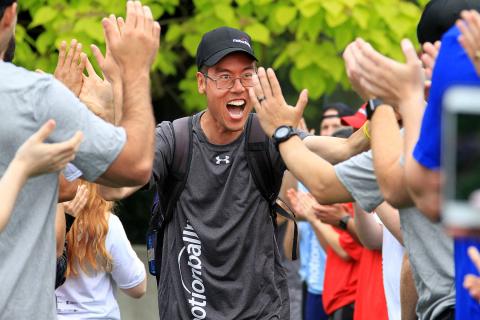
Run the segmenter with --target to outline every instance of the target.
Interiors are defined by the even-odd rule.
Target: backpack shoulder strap
[[[270,140],[261,127],[258,117],[252,113],[247,121],[245,138],[246,140],[246,152],[248,165],[256,185],[264,198],[268,201],[270,208],[272,220],[276,227],[276,214],[278,213],[294,222],[294,233],[292,251],[292,259],[296,260],[297,256],[298,228],[294,218],[285,210],[281,206],[277,204],[277,199],[281,186],[283,178],[283,170],[273,167],[270,152]]]
[[[269,138],[264,132],[256,115],[252,113],[249,117],[246,127],[246,133],[245,137],[246,141],[246,152],[248,165],[253,177],[255,183],[264,198],[271,204],[275,202],[282,182],[283,172],[274,169],[272,165],[270,153]]]
[[[192,154],[193,117],[184,117],[174,120],[172,124],[171,123],[174,139],[174,149],[173,160],[169,169],[165,190],[157,190],[164,194],[164,222],[168,223],[172,217],[174,207],[179,197],[185,186],[189,171]]]

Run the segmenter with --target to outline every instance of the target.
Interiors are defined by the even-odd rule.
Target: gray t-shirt
[[[428,319],[433,319],[447,308],[455,305],[455,293],[453,259],[453,242],[444,232],[440,224],[432,223],[427,219],[415,208],[400,209],[400,220],[405,248],[407,249],[419,298],[417,306],[417,313],[419,320]],[[374,172],[372,153],[367,151],[336,165],[335,170],[338,178],[361,207],[369,213],[384,201],[379,189]]]
[[[166,229],[163,246],[160,282],[158,288],[159,315],[161,320],[180,319],[289,319],[289,299],[285,272],[281,264],[268,204],[256,186],[247,164],[244,134],[230,144],[216,145],[209,143],[199,124],[200,114],[194,117],[193,147],[191,165],[186,185],[176,205],[172,219]],[[154,167],[154,177],[161,189],[173,156],[173,133],[168,123],[163,122],[156,129],[156,153]],[[281,159],[272,146],[271,155],[276,155],[272,162],[274,166],[283,166]]]
[[[84,139],[73,163],[81,170],[86,179],[94,180],[104,172],[121,151],[126,140],[125,131],[104,122],[91,113],[69,90],[50,76],[31,72],[0,60],[0,149],[0,177],[4,173],[20,145],[49,119],[54,119],[57,125],[47,142],[63,141],[73,136],[78,129],[84,132]],[[56,311],[54,290],[55,274],[55,211],[58,198],[58,172],[39,176],[29,179],[19,195],[10,219],[4,230],[0,234],[0,277],[1,281],[0,300],[0,319],[56,319]]]

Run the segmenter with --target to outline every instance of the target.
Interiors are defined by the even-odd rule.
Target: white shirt
[[[386,227],[383,227],[382,259],[383,263],[383,277],[385,296],[387,304],[388,314],[390,320],[401,320],[400,290],[400,276],[403,258],[404,248],[390,232]]]
[[[134,251],[126,235],[123,227],[118,217],[110,213],[108,222],[109,228],[105,241],[106,249],[112,257],[113,268],[110,274],[102,271],[92,271],[89,275],[85,274],[78,266],[79,275],[76,277],[68,277],[65,283],[56,290],[57,302],[57,311],[58,319],[120,319],[120,312],[118,304],[116,300],[116,287],[127,289],[134,287],[141,283],[146,277],[145,267]]]

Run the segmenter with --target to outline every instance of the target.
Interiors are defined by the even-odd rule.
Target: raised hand
[[[379,53],[369,44],[361,39],[357,39],[355,43],[355,59],[359,66],[358,70],[359,74],[361,87],[367,92],[370,97],[376,97],[381,99],[386,103],[394,107],[400,106],[402,101],[423,101],[424,97],[424,72],[422,69],[422,64],[412,44],[409,40],[403,40],[401,44],[403,52],[406,58],[406,63],[401,63],[387,57]]]
[[[480,301],[480,277],[479,277],[475,275],[469,274],[465,276],[463,284],[464,288],[468,290],[470,294],[475,300]],[[480,254],[476,248],[471,246],[468,250],[468,254],[470,258],[478,270],[480,271]]]
[[[343,205],[342,204],[326,205],[317,204],[313,207],[315,211],[315,216],[319,219],[324,223],[337,227],[338,227],[340,222],[341,218],[348,214]]]
[[[425,52],[421,55],[421,59],[423,63],[426,77],[427,80],[431,80],[434,66],[436,58],[440,49],[441,41],[437,41],[433,44],[428,42],[423,44],[423,52]]]
[[[365,88],[363,88],[360,82],[361,79],[360,74],[360,67],[357,61],[358,57],[358,49],[355,41],[347,46],[343,54],[343,58],[345,63],[346,72],[353,89],[362,99],[364,102],[372,98]]]
[[[144,6],[138,1],[127,1],[127,13],[125,22],[119,21],[112,15],[108,18],[104,18],[102,22],[106,37],[106,42],[110,50],[112,55],[123,74],[127,73],[140,74],[148,73],[158,50],[160,42],[160,26],[158,22],[154,21],[151,11],[148,6]]]
[[[65,211],[65,212],[74,217],[77,217],[79,214],[84,208],[87,203],[89,194],[89,191],[86,185],[82,184],[77,188],[77,191],[74,199],[70,201],[66,202],[63,203]]]
[[[461,16],[462,20],[457,21],[456,25],[461,32],[461,36],[459,37],[459,41],[463,48],[464,48],[475,67],[477,74],[480,75],[480,15],[477,11],[473,10],[467,11],[462,11]]]
[[[289,106],[284,99],[281,88],[273,69],[268,68],[266,72],[262,66],[258,70],[258,76],[254,74],[254,87],[249,89],[249,94],[250,98],[253,103],[263,129],[267,135],[272,136],[276,128],[283,125],[297,127],[302,115],[308,101],[308,93],[306,89],[302,91],[295,107]]]
[[[82,45],[74,39],[71,42],[67,54],[66,42],[62,41],[60,46],[58,62],[54,72],[54,76],[72,91],[77,97],[80,93],[83,82],[83,71],[85,67],[87,55],[82,52]]]
[[[22,144],[22,145],[17,151],[14,160],[21,164],[28,176],[34,176],[46,173],[54,172],[62,170],[66,165],[69,162],[73,160],[83,138],[83,134],[81,132],[77,132],[71,139],[63,142],[49,144],[44,142],[53,131],[55,127],[55,122],[50,120],[41,127],[41,128]]]
[[[79,99],[94,113],[106,121],[113,123],[115,119],[113,89],[109,81],[98,76],[89,60],[87,58],[86,67],[88,76],[83,75],[83,85],[80,92]]]

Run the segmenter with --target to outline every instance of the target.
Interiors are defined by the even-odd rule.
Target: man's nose
[[[232,86],[231,91],[238,92],[242,92],[246,89],[245,88],[241,82],[240,78],[236,78],[234,79],[233,88]]]

